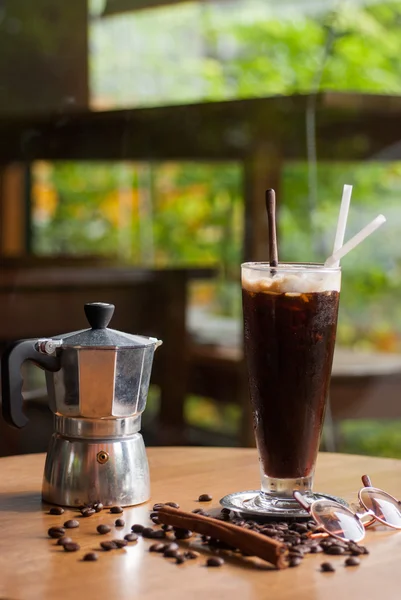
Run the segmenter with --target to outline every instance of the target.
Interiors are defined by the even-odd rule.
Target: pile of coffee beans
[[[217,519],[228,521],[236,525],[259,533],[267,536],[286,545],[289,553],[289,567],[295,567],[301,564],[306,554],[312,554],[323,553],[327,555],[339,556],[344,555],[348,556],[345,562],[345,566],[358,566],[361,562],[355,557],[368,554],[367,548],[356,543],[343,541],[333,537],[310,537],[319,530],[314,520],[299,522],[274,521],[261,523],[251,520],[245,520],[228,510],[223,508]],[[321,571],[335,571],[331,563],[326,562],[321,565]],[[214,546],[216,542],[215,540],[205,540],[204,543]]]
[[[311,520],[301,522],[271,521],[262,523],[254,520],[246,520],[224,507],[219,514],[214,514],[213,518],[231,523],[239,527],[257,532],[281,543],[287,547],[290,567],[300,566],[307,554],[323,554],[331,556],[341,556],[345,559],[344,566],[353,567],[360,565],[360,557],[369,553],[365,547],[353,542],[347,542],[331,537],[311,537],[318,532],[315,522]],[[155,503],[149,515],[154,526],[146,526],[138,523],[131,526],[131,532],[125,534],[123,539],[113,539],[100,542],[100,549],[106,552],[122,549],[129,543],[137,542],[139,536],[152,541],[148,552],[157,553],[167,559],[173,559],[178,566],[189,560],[197,560],[202,554],[184,544],[181,548],[178,542],[195,539],[212,551],[213,555],[206,558],[205,566],[213,568],[224,566],[224,559],[218,554],[223,550],[229,550],[239,554],[239,550],[208,536],[195,534],[190,530],[176,528],[170,525],[161,525],[157,513],[163,505],[179,509],[179,504],[174,502]],[[66,552],[77,552],[81,547],[66,535],[66,529],[78,529],[80,522],[76,519],[67,519],[62,526],[49,527],[48,534]],[[99,523],[94,532],[101,535],[111,533],[113,524],[116,528],[124,528],[126,524],[124,519],[120,517],[111,524]],[[88,517],[101,512],[105,507],[100,502],[83,506],[79,510],[82,517]],[[87,552],[81,559],[86,562],[98,561],[97,552]],[[335,568],[331,562],[324,561],[320,566],[322,572],[335,572]],[[122,514],[124,509],[119,506],[107,506],[110,515]],[[51,507],[48,514],[55,516],[64,514],[64,509],[60,507]],[[205,493],[199,495],[197,502],[210,502],[213,496]],[[201,508],[194,508],[193,513],[211,517],[210,513]]]
[[[289,567],[296,567],[301,564],[306,554],[316,554],[320,553],[335,556],[347,555],[344,566],[357,566],[361,563],[357,556],[365,555],[369,553],[365,547],[353,542],[346,542],[333,537],[311,537],[318,529],[316,523],[312,520],[300,522],[272,521],[263,523],[252,520],[246,520],[224,507],[219,514],[213,517],[217,520],[228,521],[239,527],[254,531],[282,543],[287,546],[289,558]],[[188,556],[179,553],[177,549],[171,549],[169,544],[153,544],[149,551],[162,553],[165,557],[180,558],[180,565]],[[208,546],[210,550],[215,551],[224,550],[239,551],[216,539],[206,536],[200,536],[203,545]],[[192,537],[192,532],[163,525],[162,527],[174,532],[175,540],[185,540]],[[221,566],[225,561],[219,556],[213,556],[207,560],[207,566]],[[320,569],[325,572],[336,571],[331,563],[323,562]],[[164,505],[160,503],[154,505],[150,516],[154,519],[157,515],[157,511]],[[196,508],[192,512],[199,515],[211,516],[202,509]],[[143,535],[144,528],[138,525],[134,525],[132,529]],[[199,496],[198,501],[209,501],[210,495],[204,494]],[[153,538],[155,533],[151,534],[151,528],[145,528],[146,536]]]

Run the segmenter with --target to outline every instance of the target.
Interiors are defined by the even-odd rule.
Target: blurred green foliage
[[[339,429],[340,442],[339,451],[347,453],[370,455],[394,458],[401,458],[401,425],[400,421],[386,421],[358,420],[356,421],[346,421],[342,422]]]
[[[345,90],[398,94],[401,90],[401,64],[399,57],[401,50],[401,1],[376,2],[356,0],[314,3],[314,12],[304,2],[278,3],[271,0],[244,0],[235,4],[220,2],[193,2],[144,11],[135,11],[110,19],[91,19],[90,36],[91,43],[90,66],[93,103],[100,107],[157,105],[266,96],[276,94],[308,93],[316,89]]]

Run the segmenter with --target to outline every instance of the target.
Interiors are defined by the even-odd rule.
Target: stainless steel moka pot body
[[[27,359],[45,370],[49,402],[55,417],[55,431],[51,439],[46,459],[42,491],[43,501],[66,506],[77,506],[101,502],[105,505],[117,504],[124,506],[134,505],[147,501],[150,496],[150,487],[148,463],[143,439],[140,433],[141,415],[145,408],[154,353],[162,342],[157,339],[123,333],[107,327],[114,311],[114,305],[99,303],[85,304],[85,313],[91,328],[46,339],[20,340],[6,349],[1,361],[3,416],[9,424],[21,428],[28,422],[23,410],[21,366]]]

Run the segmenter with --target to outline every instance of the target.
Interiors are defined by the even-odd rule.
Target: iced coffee
[[[340,268],[326,268],[321,265],[283,264],[273,269],[268,263],[245,263],[242,267],[244,338],[256,440],[260,459],[262,475],[262,491],[280,497],[291,497],[294,488],[306,491],[311,490],[313,474],[321,435],[332,365],[335,342],[341,280]]]

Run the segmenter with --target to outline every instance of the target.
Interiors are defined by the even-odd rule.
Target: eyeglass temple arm
[[[364,525],[365,529],[369,527],[375,523],[376,519],[373,511],[368,510],[365,512],[361,513],[357,513],[357,515],[360,519]],[[362,484],[366,487],[373,487],[372,484],[370,477],[366,474],[362,476]]]
[[[369,476],[365,474],[365,475],[362,476],[362,482],[365,488],[366,487],[373,487],[372,484],[371,480]]]
[[[309,513],[310,511],[310,507],[309,503],[306,502],[302,495],[299,491],[294,491],[293,494],[294,499],[296,499],[299,504]]]

